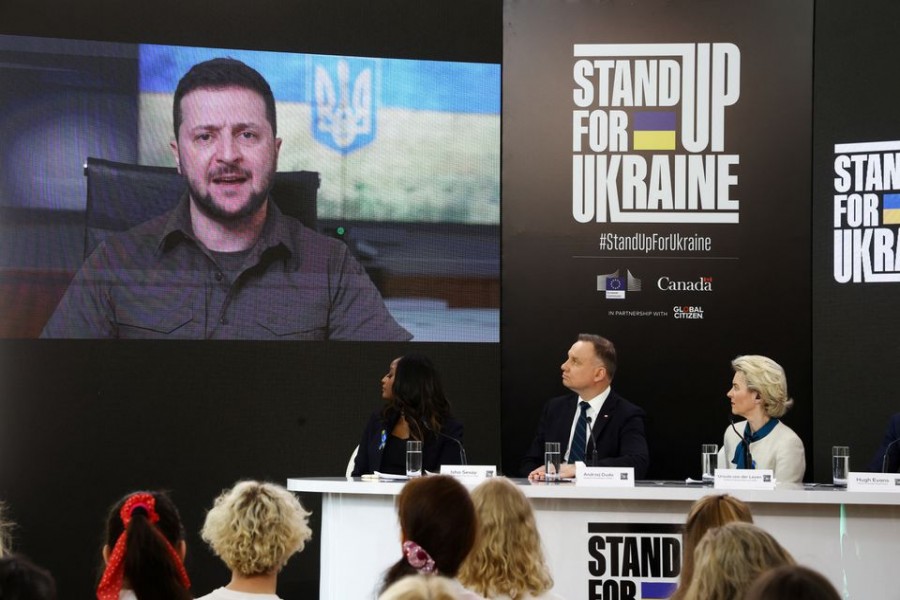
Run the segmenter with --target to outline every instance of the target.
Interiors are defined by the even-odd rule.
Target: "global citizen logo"
[[[657,281],[657,288],[663,291],[682,291],[709,292],[713,292],[713,277],[702,276],[695,280],[681,281],[674,280],[667,276],[662,276]]]
[[[606,299],[625,299],[627,292],[640,292],[642,287],[641,280],[636,277],[627,269],[625,276],[621,276],[619,269],[614,272],[597,276],[597,291],[604,291]]]
[[[673,306],[673,315],[675,319],[703,319],[704,315],[703,308],[699,306]]]
[[[739,223],[739,203],[736,192],[740,155],[726,152],[726,111],[740,99],[741,52],[734,43],[672,43],[668,44],[575,44],[573,48],[572,87],[572,216],[577,223]]]

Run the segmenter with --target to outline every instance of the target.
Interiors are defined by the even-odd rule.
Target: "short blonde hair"
[[[796,564],[793,557],[767,532],[752,524],[741,522],[732,522],[708,531],[697,546],[694,556],[695,573],[685,596],[689,600],[730,600],[742,598],[758,576],[769,569],[780,566]]]
[[[742,373],[746,379],[749,389],[758,393],[763,401],[763,407],[768,417],[781,418],[793,405],[793,400],[788,395],[786,376],[783,368],[775,361],[767,357],[759,355],[746,355],[735,358],[731,363],[734,371]]]
[[[252,481],[238,482],[231,490],[224,491],[215,501],[213,508],[208,513],[200,535],[232,571],[244,576],[253,576],[279,571],[293,554],[301,551],[313,534],[307,523],[310,515],[293,494],[277,484]]]
[[[486,597],[505,595],[515,599],[528,594],[538,596],[553,587],[553,580],[545,563],[539,535],[530,502],[518,487],[504,477],[498,477],[487,480],[476,487],[471,494],[479,522],[479,536],[475,546],[460,568],[459,579],[464,585]]]
[[[457,592],[449,579],[438,575],[412,575],[403,578],[394,583],[379,596],[378,600],[457,600]]]

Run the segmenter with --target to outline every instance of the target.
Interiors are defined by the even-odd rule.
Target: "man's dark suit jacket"
[[[604,403],[592,427],[593,436],[596,441],[598,461],[595,466],[634,467],[636,480],[644,478],[649,462],[649,452],[644,429],[645,412],[612,390]],[[536,468],[544,464],[544,442],[559,442],[563,453],[568,446],[571,429],[578,403],[578,394],[571,393],[549,400],[545,405],[538,427],[537,433],[528,452],[521,462],[521,475],[526,476]],[[589,439],[586,451],[586,461],[589,465],[593,449],[593,441]]]
[[[880,447],[870,463],[869,472],[882,472],[882,467],[887,472],[892,473],[900,471],[900,441],[892,446],[890,445],[900,438],[900,412],[892,416],[887,427]],[[884,460],[886,452],[888,454],[887,461]]]

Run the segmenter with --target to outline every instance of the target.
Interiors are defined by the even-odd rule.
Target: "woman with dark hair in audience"
[[[549,591],[553,586],[553,580],[545,562],[540,539],[531,505],[528,499],[520,489],[506,478],[496,477],[484,481],[473,490],[471,495],[479,522],[479,536],[475,547],[463,564],[459,577],[464,585],[488,598],[520,600],[551,600],[559,597]]]
[[[466,488],[454,478],[448,476],[434,475],[411,480],[403,488],[397,498],[397,506],[401,535],[403,556],[386,572],[380,592],[385,592],[393,583],[408,575],[439,575],[452,579],[459,600],[476,600],[482,597],[465,589],[455,578],[464,560],[474,546],[477,533],[477,519],[473,503]]]
[[[198,600],[279,600],[276,591],[278,574],[294,554],[302,551],[312,534],[308,524],[309,514],[293,494],[278,484],[251,481],[242,481],[220,495],[206,517],[201,536],[232,572],[231,580],[225,587],[221,587]]]
[[[751,587],[743,600],[840,600],[840,596],[832,584],[821,574],[809,568],[798,565],[787,565],[770,570],[763,574]]]
[[[682,600],[685,596],[693,576],[694,566],[694,551],[706,532],[712,528],[721,526],[730,522],[740,522],[753,523],[752,515],[748,506],[743,502],[727,494],[704,496],[693,504],[686,520],[683,533],[683,556],[682,567],[678,587],[670,600]]]
[[[382,381],[382,397],[385,401],[384,406],[371,415],[362,435],[352,474],[356,477],[376,471],[394,474],[405,474],[406,440],[418,440],[423,442],[423,470],[437,472],[442,464],[459,464],[464,463],[462,445],[463,425],[453,418],[437,370],[426,356],[411,354],[394,360]]]
[[[55,582],[51,574],[47,571],[32,563],[23,556],[7,555],[0,559],[0,600],[56,600],[57,596]]]
[[[179,600],[192,598],[189,579],[183,563],[186,550],[183,526],[177,509],[165,493],[159,492],[137,492],[128,495],[114,505],[109,513],[102,555],[105,563],[105,568],[97,590],[97,600]]]
[[[751,585],[762,573],[779,566],[796,564],[793,557],[767,532],[752,524],[741,522],[730,522],[720,527],[709,529],[695,549],[693,577],[686,594],[687,600],[741,600]]]

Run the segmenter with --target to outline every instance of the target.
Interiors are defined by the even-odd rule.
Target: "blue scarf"
[[[755,432],[751,432],[748,421],[745,426],[744,437],[750,443],[756,442],[766,437],[775,427],[780,421],[776,418],[772,418],[761,428]],[[743,447],[745,442],[741,441],[736,448],[732,462],[739,469],[754,469],[756,465],[754,460],[750,466],[745,464],[745,454]]]

